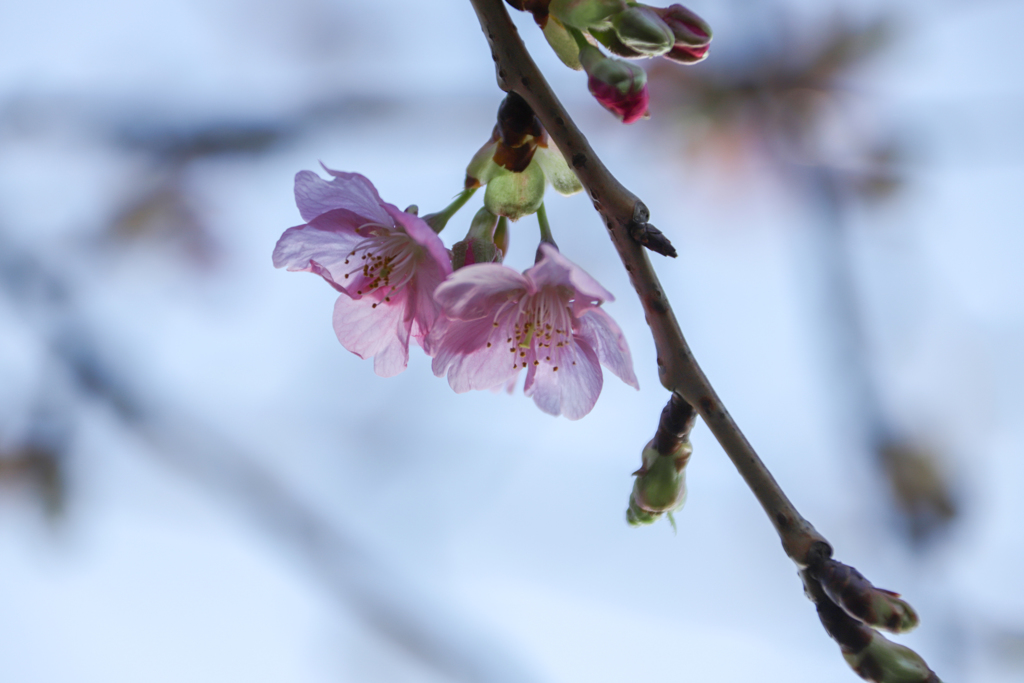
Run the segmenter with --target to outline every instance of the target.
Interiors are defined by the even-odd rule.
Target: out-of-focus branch
[[[412,577],[396,570],[340,524],[323,515],[248,454],[189,413],[161,403],[124,376],[78,314],[63,276],[0,235],[0,294],[7,294],[36,328],[41,340],[79,393],[105,404],[125,428],[143,436],[151,447],[150,452],[164,464],[198,482],[218,500],[235,506],[303,558],[339,601],[374,630],[447,679],[469,683],[526,683],[544,680],[504,646]],[[0,476],[6,465],[0,461]]]
[[[528,102],[577,175],[606,224],[613,242],[638,294],[655,342],[660,382],[664,387],[680,395],[698,411],[761,504],[778,533],[787,555],[800,566],[807,566],[817,545],[828,543],[795,508],[747,440],[719,398],[691,352],[644,248],[633,236],[649,222],[648,208],[609,172],[557,98],[528,53],[501,0],[471,0],[491,47],[499,88],[519,94]]]

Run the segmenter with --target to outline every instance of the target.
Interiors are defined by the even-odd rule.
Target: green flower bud
[[[875,683],[941,683],[940,679],[928,666],[921,656],[905,646],[892,642],[876,632],[868,645],[856,653],[849,652],[844,649],[843,656],[852,669],[861,677]]]
[[[634,525],[651,523],[663,514],[675,512],[683,507],[687,495],[685,469],[692,452],[692,447],[688,440],[681,440],[675,450],[663,455],[659,453],[652,440],[642,452],[642,466],[637,472],[627,511],[627,521]]]
[[[514,173],[502,168],[498,174],[491,178],[487,184],[484,200],[485,207],[493,214],[506,217],[512,220],[517,220],[523,216],[535,213],[543,201],[545,186],[545,175],[539,164],[531,162],[523,172]]]
[[[630,526],[636,526],[649,525],[653,523],[662,516],[662,513],[653,513],[639,507],[631,495],[626,514],[627,522]]]
[[[612,16],[626,9],[626,4],[624,0],[551,0],[549,7],[549,13],[566,25],[585,30],[592,28],[609,28]]]
[[[615,15],[612,19],[612,24],[615,33],[624,45],[647,57],[652,57],[664,54],[671,50],[675,44],[676,40],[672,29],[650,8],[633,6]]]

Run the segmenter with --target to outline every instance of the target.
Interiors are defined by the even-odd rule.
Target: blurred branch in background
[[[0,146],[7,139],[51,136],[62,133],[101,140],[115,151],[126,155],[136,167],[118,205],[112,209],[100,243],[108,247],[144,242],[181,255],[196,266],[213,267],[218,256],[218,244],[203,216],[202,198],[190,178],[196,165],[226,158],[256,158],[279,150],[285,145],[329,127],[356,123],[396,109],[397,101],[381,97],[349,96],[321,100],[278,117],[176,117],[166,113],[72,98],[14,96],[0,103]]]
[[[422,666],[450,680],[478,683],[507,683],[543,680],[478,625],[469,622],[427,586],[395,569],[346,530],[344,523],[325,517],[260,464],[192,415],[167,405],[131,382],[85,321],[62,272],[14,243],[0,230],[0,292],[27,321],[56,369],[42,377],[37,393],[43,403],[58,405],[56,397],[69,395],[57,411],[39,412],[23,439],[8,438],[0,458],[0,482],[30,482],[49,511],[58,511],[64,504],[67,474],[66,462],[72,429],[84,402],[103,404],[126,430],[143,436],[160,462],[195,481],[219,502],[228,502],[304,560],[338,599],[339,605],[351,610],[369,627],[413,656]]]
[[[957,516],[958,498],[938,455],[913,439],[885,405],[885,383],[879,375],[868,340],[870,324],[861,296],[851,245],[850,210],[857,205],[868,205],[898,192],[902,182],[900,171],[901,142],[889,132],[864,131],[848,106],[855,97],[844,85],[852,72],[893,38],[893,21],[885,18],[858,25],[836,18],[814,43],[801,39],[791,25],[769,27],[777,41],[750,45],[747,52],[732,59],[710,60],[692,69],[656,68],[651,73],[652,97],[660,108],[673,110],[685,123],[686,153],[706,168],[725,163],[724,174],[756,156],[784,182],[807,199],[816,217],[813,246],[826,320],[837,366],[846,376],[844,381],[851,405],[840,410],[851,414],[866,449],[874,453],[909,539],[916,545],[930,540]]]

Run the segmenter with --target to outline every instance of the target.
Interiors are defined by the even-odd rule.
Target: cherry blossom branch
[[[644,248],[674,257],[674,249],[657,229],[648,224],[649,209],[608,171],[558,100],[524,46],[501,0],[471,0],[491,47],[499,87],[526,100],[580,180],[602,218],[642,304],[655,342],[660,382],[673,393],[661,417],[656,435],[644,450],[642,466],[637,475],[627,517],[631,524],[648,523],[659,515],[679,508],[685,496],[685,467],[690,455],[688,436],[697,410],[762,506],[779,535],[786,554],[800,567],[806,593],[815,605],[826,631],[840,646],[845,659],[862,678],[880,683],[940,683],[939,678],[915,652],[883,637],[876,628],[901,633],[917,626],[917,614],[894,592],[876,588],[855,569],[832,559],[832,546],[796,510],[723,405],[691,352]]]
[[[831,556],[831,546],[795,508],[727,411],[691,352],[644,248],[644,242],[667,243],[657,230],[648,224],[649,212],[644,203],[618,181],[603,164],[557,98],[527,51],[501,0],[471,0],[492,51],[499,87],[506,92],[515,92],[527,101],[575,172],[602,218],[641,302],[656,345],[659,378],[665,388],[679,395],[698,411],[759,501],[779,535],[786,554],[802,568],[821,558]]]

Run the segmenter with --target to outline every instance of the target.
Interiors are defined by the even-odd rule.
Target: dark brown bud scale
[[[914,628],[918,622],[918,618],[913,609],[894,592],[877,588],[854,568],[832,559],[827,559],[811,568],[815,577],[819,580],[826,595],[852,617],[860,620],[870,625],[896,633],[908,631]]]
[[[692,406],[677,394],[673,393],[662,412],[656,432],[652,441],[653,447],[661,454],[666,455],[675,452],[681,443],[687,439],[696,421],[697,413]]]
[[[510,91],[499,107],[497,118],[497,130],[501,140],[505,144],[512,147],[520,146],[528,142],[528,136],[539,137],[543,134],[542,126],[527,102],[520,95]]]
[[[547,135],[539,121],[526,101],[516,93],[509,92],[499,107],[493,138],[499,141],[492,161],[513,173],[521,173],[530,165],[538,146],[547,146]]]
[[[820,620],[828,635],[839,644],[844,655],[856,655],[867,647],[874,636],[873,630],[850,616],[842,609],[828,598],[819,581],[814,577],[812,570],[808,569],[801,572],[807,596],[815,605]]]
[[[542,28],[545,26],[548,15],[548,7],[551,0],[506,0],[507,4],[520,11],[530,12],[533,16],[536,23]]]

